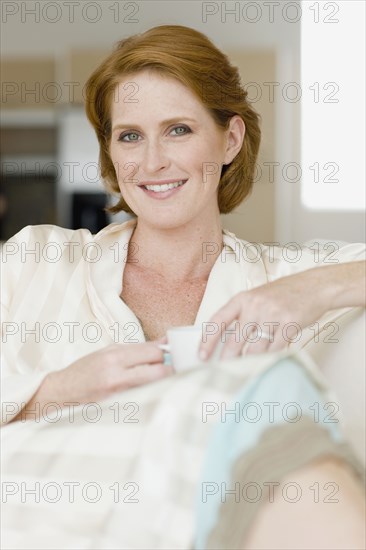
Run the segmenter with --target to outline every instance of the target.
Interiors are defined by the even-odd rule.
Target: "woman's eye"
[[[136,142],[140,139],[140,135],[136,132],[125,132],[119,136],[118,141],[127,142]],[[187,134],[191,132],[190,128],[184,125],[182,126],[177,126],[171,130],[170,134],[171,133],[176,136],[183,135]]]
[[[191,132],[191,130],[186,126],[178,126],[174,128],[173,128],[172,132],[175,132],[175,135],[183,135]]]
[[[138,140],[139,139],[139,135],[135,132],[128,132],[130,133],[121,134],[119,138],[118,137],[118,141],[130,142],[134,142]]]

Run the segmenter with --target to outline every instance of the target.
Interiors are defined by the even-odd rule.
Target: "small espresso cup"
[[[202,325],[190,325],[186,326],[174,327],[167,330],[168,345],[167,347],[170,353],[173,367],[177,372],[183,371],[202,364],[202,362],[199,358],[198,353],[202,337]]]

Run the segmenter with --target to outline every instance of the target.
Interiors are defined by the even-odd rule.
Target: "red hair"
[[[218,127],[226,129],[233,115],[239,115],[245,123],[246,130],[242,148],[229,166],[223,166],[218,191],[218,205],[221,213],[229,213],[246,198],[252,190],[256,161],[260,144],[261,134],[259,124],[260,116],[251,106],[247,100],[247,92],[242,88],[238,69],[231,65],[227,57],[203,34],[191,28],[175,25],[163,25],[151,29],[142,34],[132,36],[117,43],[113,51],[92,74],[86,84],[86,114],[95,130],[100,148],[99,160],[101,177],[109,190],[119,193],[119,187],[115,171],[109,152],[111,133],[111,119],[110,112],[113,93],[116,87],[127,75],[147,70],[153,70],[179,81],[194,93],[211,114]],[[116,212],[120,211],[133,212],[121,196],[119,202],[109,211]]]

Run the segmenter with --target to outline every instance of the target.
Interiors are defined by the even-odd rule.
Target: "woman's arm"
[[[309,277],[312,276],[314,280],[314,284],[319,288],[328,286],[329,298],[329,310],[345,307],[351,307],[366,306],[366,282],[365,278],[366,270],[366,261],[357,261],[328,266],[322,266],[309,271]]]
[[[366,306],[365,273],[366,261],[355,261],[334,265],[321,266],[281,278],[248,291],[244,291],[236,295],[209,320],[210,325],[216,325],[216,331],[200,344],[200,354],[203,360],[210,357],[219,341],[224,342],[220,358],[229,358],[241,355],[245,344],[245,353],[254,353],[273,352],[285,347],[291,337],[296,336],[297,327],[304,329],[322,317],[327,311],[345,307]],[[251,335],[257,330],[258,340]],[[285,329],[287,339],[282,337]],[[228,335],[223,334],[229,329]]]

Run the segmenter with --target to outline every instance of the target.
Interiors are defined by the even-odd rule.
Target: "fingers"
[[[171,366],[165,365],[162,363],[153,363],[155,364],[141,365],[128,369],[123,372],[123,378],[121,381],[120,390],[126,389],[139,386],[150,383],[174,374],[174,370]]]
[[[203,323],[202,341],[199,350],[200,359],[204,361],[211,357],[219,343],[221,348],[219,358],[228,359],[248,354],[275,352],[287,347],[291,343],[296,342],[301,335],[302,319],[302,313],[294,308],[294,301],[291,292],[289,297],[273,283],[268,284],[248,291],[244,291],[236,295],[210,319],[209,323]]]
[[[268,333],[263,332],[256,337],[254,342],[250,340],[247,340],[242,348],[241,355],[245,355],[253,353],[264,353],[268,351],[274,341]]]
[[[209,359],[212,355],[216,347],[222,339],[222,336],[226,328],[232,323],[234,319],[237,319],[240,313],[240,301],[237,297],[235,301],[232,299],[213,316],[208,323],[203,323],[202,330],[202,338],[199,350],[199,357],[203,360]]]
[[[259,335],[259,339],[254,342],[250,342],[249,339],[243,348],[241,355],[246,355],[264,353],[271,353],[277,351],[287,346],[287,342],[282,339],[281,331],[269,332],[262,331],[262,334]]]
[[[238,320],[231,319],[225,322],[222,321],[223,317],[219,323],[216,323],[216,332],[207,339],[207,347],[210,353],[207,358],[211,356],[213,350],[217,344],[221,343],[220,359],[228,359],[249,354],[271,353],[285,348],[290,340],[287,336],[283,338],[283,331],[279,322],[248,322],[246,318],[242,315]],[[207,348],[202,345],[200,349],[204,350]]]
[[[235,321],[227,331],[223,335],[223,347],[220,356],[221,359],[228,359],[242,355],[254,353],[264,353],[269,351],[275,341],[275,337],[274,334],[262,329],[259,323],[245,323],[245,321],[242,317],[239,321]]]
[[[148,363],[163,363],[163,351],[158,346],[158,341],[142,343],[116,345],[113,350],[116,355],[114,358],[118,363],[121,366],[127,369],[140,365]]]

